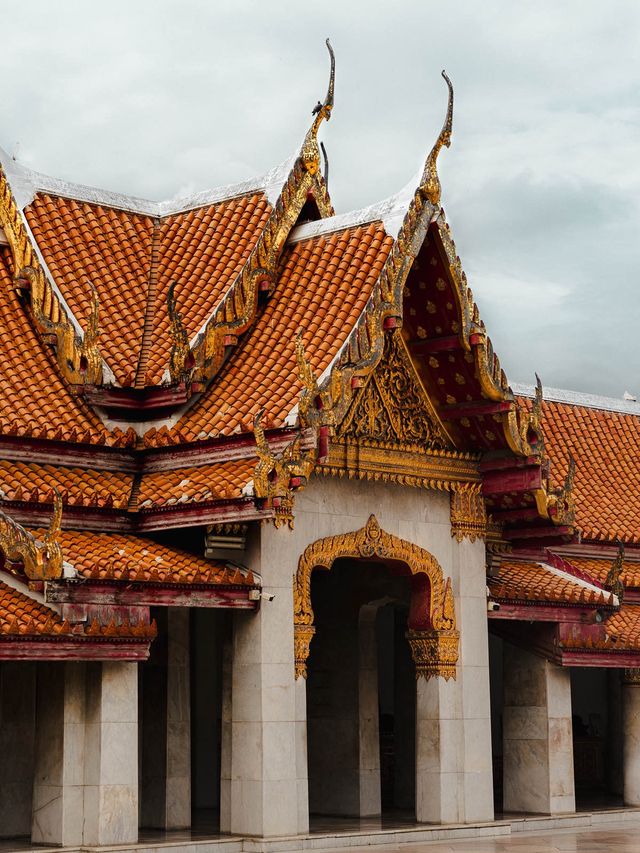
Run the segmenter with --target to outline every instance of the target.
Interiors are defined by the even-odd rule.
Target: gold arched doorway
[[[417,677],[442,677],[446,680],[456,677],[456,665],[459,653],[459,633],[456,629],[454,605],[450,579],[444,579],[441,567],[435,558],[425,549],[383,531],[373,514],[362,529],[354,532],[319,539],[307,547],[300,558],[293,585],[294,603],[295,677],[306,677],[310,645],[315,633],[314,616],[311,599],[311,575],[315,568],[330,570],[337,559],[344,558],[381,560],[403,568],[411,577],[411,602],[406,634],[411,650]]]

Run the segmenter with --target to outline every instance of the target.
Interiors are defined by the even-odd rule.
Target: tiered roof
[[[33,554],[42,556],[40,527],[58,504],[63,508],[63,529],[55,534],[70,576],[35,576],[50,604],[92,603],[96,584],[112,588],[113,599],[144,605],[169,603],[163,588],[199,587],[202,606],[255,606],[258,581],[238,566],[212,562],[158,545],[142,535],[162,529],[261,519],[292,520],[294,495],[314,472],[376,478],[392,476],[376,454],[387,453],[397,483],[471,491],[483,506],[471,529],[482,528],[488,511],[503,549],[508,542],[514,554],[488,582],[493,595],[509,607],[619,608],[602,566],[558,568],[561,558],[544,549],[576,545],[578,534],[595,543],[639,543],[640,475],[634,462],[640,434],[638,414],[545,399],[541,391],[514,395],[486,332],[441,208],[436,158],[452,137],[453,93],[448,77],[449,103],[444,126],[415,184],[386,202],[351,214],[335,216],[321,171],[317,132],[333,108],[333,52],[329,89],[296,156],[261,179],[176,202],[154,203],[54,181],[0,157],[0,315],[7,331],[0,342],[0,503],[20,525]],[[377,406],[388,420],[385,435],[373,413]]]

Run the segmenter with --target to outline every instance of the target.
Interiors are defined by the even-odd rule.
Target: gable
[[[399,330],[385,335],[383,357],[356,396],[339,430],[338,437],[351,443],[364,442],[380,442],[438,450],[453,448],[453,444],[438,416],[416,372]]]

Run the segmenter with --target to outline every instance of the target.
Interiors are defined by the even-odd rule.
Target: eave
[[[167,386],[143,387],[81,386],[78,391],[91,405],[104,409],[108,416],[115,420],[120,419],[130,422],[146,421],[167,416],[185,404],[191,398],[191,390],[183,381]]]
[[[275,518],[276,510],[270,507],[259,509],[252,497],[209,502],[163,505],[135,511],[118,510],[64,505],[62,527],[83,530],[98,530],[106,532],[132,532],[142,533],[178,527],[187,527],[235,521],[242,522]],[[41,527],[48,525],[52,512],[52,504],[30,504],[14,502],[0,502],[0,507],[8,512],[16,521],[29,527]]]
[[[0,642],[0,660],[41,661],[110,660],[143,661],[149,658],[150,641],[112,640],[83,640],[75,642],[70,640],[44,640],[38,637],[30,639],[21,635],[15,638],[3,636]]]
[[[132,582],[90,581],[78,580],[45,584],[45,601],[54,604],[87,604],[103,606],[172,606],[256,610],[259,602],[251,598],[252,590],[257,590],[257,586],[220,586],[187,583],[175,584]]]

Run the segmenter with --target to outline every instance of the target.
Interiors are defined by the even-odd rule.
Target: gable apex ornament
[[[328,88],[324,102],[318,102],[312,113],[314,120],[305,138],[301,151],[301,157],[304,167],[310,174],[314,175],[319,171],[321,160],[321,155],[317,137],[319,127],[324,120],[330,120],[334,102],[335,74],[335,55],[328,37],[325,42],[330,56],[330,74]]]
[[[449,91],[447,112],[442,129],[427,159],[420,186],[421,193],[434,205],[438,205],[441,197],[441,185],[437,170],[437,159],[442,147],[450,147],[452,134],[453,110],[454,93],[452,83],[446,72],[442,70],[441,74],[447,85]]]

